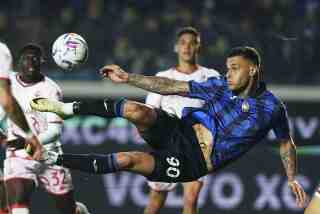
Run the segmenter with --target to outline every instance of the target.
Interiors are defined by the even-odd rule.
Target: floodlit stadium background
[[[319,161],[319,139],[320,115],[319,111],[320,53],[320,0],[314,0],[207,0],[199,1],[165,0],[161,1],[141,0],[54,0],[0,0],[0,39],[6,42],[14,55],[26,42],[37,42],[43,45],[47,53],[48,64],[43,67],[43,72],[58,81],[64,90],[66,100],[87,99],[94,101],[105,96],[125,96],[143,101],[146,92],[123,85],[119,86],[100,80],[97,70],[106,63],[117,63],[127,70],[151,75],[176,64],[173,50],[173,43],[176,30],[180,27],[192,25],[202,32],[202,50],[200,60],[201,64],[218,69],[222,74],[225,70],[224,56],[231,47],[242,45],[254,46],[260,51],[263,61],[264,78],[274,92],[284,99],[287,105],[296,142],[300,146],[299,165],[300,179],[310,195],[320,180],[320,175],[314,163]],[[242,214],[259,213],[303,213],[294,206],[294,201],[287,188],[281,164],[270,134],[266,144],[258,147],[244,158],[214,176],[209,176],[200,198],[200,213]],[[92,213],[141,213],[147,199],[147,188],[142,177],[127,173],[117,175],[95,176],[74,172],[76,198],[86,203]],[[137,134],[132,125],[121,119],[108,120],[91,117],[81,117],[66,121],[62,139],[66,151],[82,153],[119,151],[131,149],[147,149]],[[63,73],[53,62],[50,55],[50,48],[54,40],[62,33],[75,32],[81,34],[89,44],[89,61],[75,72]],[[40,191],[33,196],[33,213],[57,213],[49,199]],[[182,204],[180,188],[169,196],[166,206],[162,213],[178,213]]]

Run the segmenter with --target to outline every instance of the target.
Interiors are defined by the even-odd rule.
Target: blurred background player
[[[197,57],[200,50],[200,34],[194,27],[186,27],[181,29],[177,32],[174,50],[178,57],[178,65],[165,71],[157,73],[157,76],[166,77],[172,79],[188,81],[193,80],[200,82],[206,81],[210,77],[220,75],[217,71],[203,67],[197,64]],[[146,103],[155,107],[160,108],[169,113],[177,116],[181,119],[183,108],[187,106],[190,107],[201,107],[204,102],[197,99],[192,99],[175,95],[169,96],[163,96],[159,94],[149,93],[146,99]],[[173,190],[177,184],[175,183],[153,182],[149,181],[148,184],[150,188],[149,201],[144,211],[145,214],[154,214],[159,213],[160,209],[164,204],[166,200],[168,191]],[[199,194],[204,182],[200,179],[196,181],[188,182],[183,183],[183,214],[195,214],[197,211],[197,202]]]
[[[68,169],[58,166],[47,166],[35,160],[32,160],[30,156],[23,147],[24,141],[24,133],[12,120],[8,120],[8,139],[5,163],[4,164],[4,177],[8,198],[8,206],[12,214],[28,214],[30,205],[31,195],[37,186],[43,187],[54,200],[57,208],[59,209],[60,213],[67,214],[81,213],[80,209],[76,209],[77,205],[74,199],[72,179]],[[32,131],[37,137],[45,150],[54,151],[61,154],[62,150],[59,139],[62,129],[62,119],[54,113],[44,113],[36,112],[31,109],[29,104],[30,100],[38,96],[50,98],[59,101],[62,97],[61,88],[53,81],[40,72],[41,65],[44,61],[42,48],[35,44],[28,44],[20,50],[17,69],[17,73],[10,74],[11,87],[13,95],[17,100],[22,108],[31,127]],[[79,206],[83,212],[84,209]]]
[[[0,104],[10,119],[19,127],[25,132],[27,138],[27,142],[31,144],[33,148],[33,158],[39,159],[41,154],[41,145],[38,141],[36,137],[32,132],[29,126],[21,108],[13,96],[11,92],[10,86],[9,73],[12,69],[12,55],[9,49],[4,43],[0,42]]]

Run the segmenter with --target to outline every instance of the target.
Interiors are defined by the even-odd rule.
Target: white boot
[[[76,203],[77,209],[76,207],[77,211],[77,214],[90,214],[85,204],[84,204],[80,202],[76,201]]]

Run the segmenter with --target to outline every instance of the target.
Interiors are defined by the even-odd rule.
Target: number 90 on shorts
[[[166,160],[169,165],[169,166],[166,171],[166,175],[172,178],[176,178],[180,176],[180,168],[179,170],[180,163],[179,159],[176,158],[176,157],[170,156],[172,157],[167,157]]]

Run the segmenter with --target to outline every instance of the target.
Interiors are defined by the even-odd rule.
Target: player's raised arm
[[[153,76],[146,76],[139,74],[134,74],[128,73],[123,70],[117,65],[108,65],[103,67],[100,71],[104,78],[108,78],[116,83],[126,83],[148,91],[164,95],[175,94],[186,94],[189,90],[189,85],[187,81],[180,81],[167,78],[163,77]]]
[[[26,132],[31,132],[31,131],[26,120],[24,115],[20,107],[13,96],[10,89],[10,85],[9,80],[0,80],[0,103],[4,109],[9,118],[17,125],[23,130]]]
[[[164,77],[150,76],[146,76],[139,74],[129,74],[128,84],[129,82],[129,84],[152,92],[157,93],[164,95],[175,94],[184,94],[188,92],[189,90],[189,85],[187,81],[180,81],[171,79]]]

